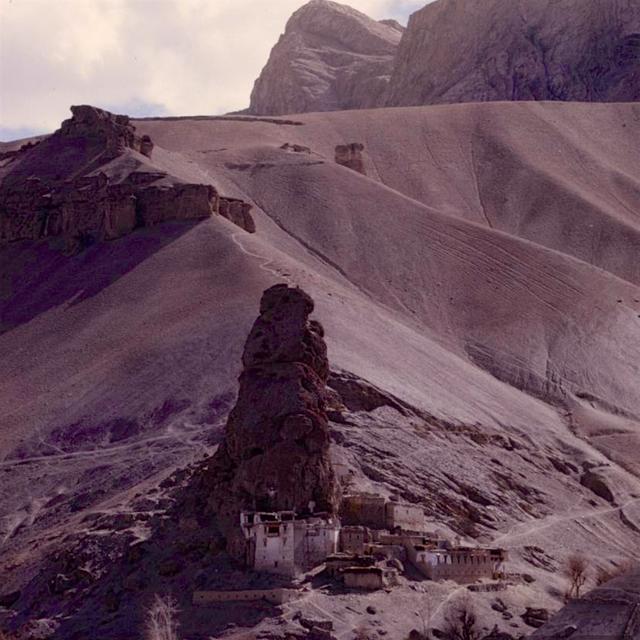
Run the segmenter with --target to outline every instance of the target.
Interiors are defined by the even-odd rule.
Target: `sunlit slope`
[[[513,385],[554,403],[569,394],[593,396],[600,404],[638,415],[640,401],[632,383],[637,374],[640,295],[635,286],[639,243],[632,212],[639,198],[628,162],[636,151],[630,147],[637,136],[634,105],[558,105],[548,103],[473,105],[383,110],[292,116],[293,124],[204,120],[157,121],[138,124],[164,147],[185,154],[203,175],[215,175],[253,201],[287,234],[377,301],[392,308],[442,340],[449,349]],[[364,177],[332,162],[335,143],[362,141],[368,151],[369,176]],[[488,215],[481,209],[478,188],[504,204],[498,213]],[[287,141],[309,146],[311,153],[291,153],[278,148]],[[484,159],[480,167],[473,166],[471,150]],[[501,145],[510,150],[508,158],[494,150]],[[262,237],[270,237],[271,227],[263,224]],[[438,154],[448,154],[448,162],[437,162]],[[550,184],[560,193],[556,199],[550,195]],[[466,207],[455,209],[463,193]],[[629,189],[623,194],[621,175]]]
[[[156,135],[167,147],[200,152],[195,160],[210,160],[224,146],[229,152],[245,145],[294,143],[303,144],[327,159],[333,158],[335,145],[350,142],[364,143],[367,175],[404,194],[449,215],[461,217],[508,232],[580,258],[637,284],[640,279],[640,266],[636,258],[640,226],[640,178],[637,168],[640,158],[640,106],[633,104],[530,103],[526,102],[454,105],[297,115],[289,118],[302,126],[206,121],[139,123],[139,127]]]
[[[395,494],[423,506],[435,521],[512,550],[512,569],[535,574],[535,603],[564,588],[554,571],[568,551],[588,548],[603,562],[633,554],[639,531],[638,487],[640,320],[637,223],[638,200],[636,150],[640,148],[635,106],[519,104],[465,105],[302,115],[279,119],[183,118],[136,122],[137,132],[153,138],[152,166],[188,183],[212,183],[225,195],[251,201],[257,229],[252,235],[221,217],[141,228],[115,241],[95,243],[71,258],[46,242],[17,242],[0,248],[0,496],[0,572],[16,590],[69,532],[85,532],[87,515],[127,512],[171,471],[211,452],[235,398],[242,348],[264,289],[278,281],[301,285],[316,301],[315,316],[324,324],[331,366],[355,374],[410,407],[407,416],[386,406],[367,411],[347,411],[335,424],[333,449],[364,489]],[[335,145],[363,142],[366,176],[334,163]],[[537,545],[554,558],[542,566],[529,553]],[[612,495],[589,482],[593,469]],[[287,143],[309,147],[298,152],[280,148]]]

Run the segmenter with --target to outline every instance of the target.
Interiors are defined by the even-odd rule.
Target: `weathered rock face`
[[[615,101],[640,100],[640,4],[634,0],[613,0],[589,2],[577,0],[440,0],[426,6],[412,15],[398,50],[387,105],[392,106],[481,101],[512,100]]]
[[[150,157],[153,148],[153,144],[148,136],[140,137],[135,134],[135,127],[131,124],[128,115],[116,115],[104,110],[89,105],[71,106],[72,117],[62,123],[61,128],[55,135],[84,140],[93,139],[104,145],[104,159],[117,157],[127,148],[133,149]]]
[[[596,471],[587,471],[581,476],[580,481],[581,485],[589,489],[599,497],[611,503],[615,502],[614,496],[605,478],[601,474]]]
[[[336,163],[366,175],[363,156],[364,145],[360,143],[351,143],[349,144],[336,146],[335,151],[335,159]]]
[[[170,220],[186,220],[210,217],[218,209],[218,195],[216,191],[211,185],[199,184],[179,184],[165,186],[151,186],[138,192],[137,199],[137,205],[138,219],[143,226],[152,226]]]
[[[72,255],[95,241],[116,239],[129,233],[139,226],[150,226],[169,220],[189,220],[210,217],[216,210],[218,199],[217,191],[211,185],[184,184],[180,183],[163,186],[140,186],[133,173],[126,182],[110,183],[104,172],[55,185],[48,184],[36,177],[0,190],[0,241],[35,240],[47,237],[62,237],[65,242],[65,250]]]
[[[337,489],[329,457],[329,431],[325,408],[325,386],[329,371],[326,348],[321,324],[308,318],[314,307],[312,299],[302,290],[284,285],[277,285],[264,292],[260,305],[260,314],[248,337],[242,359],[243,365],[237,402],[229,417],[224,440],[210,465],[204,484],[209,492],[209,503],[216,513],[230,553],[242,557],[243,542],[238,513],[243,509],[308,511],[310,502],[315,503],[315,510],[334,513],[337,507]]]
[[[249,112],[259,115],[481,101],[546,100],[602,102],[640,101],[640,4],[635,0],[436,0],[412,15],[406,30],[394,20],[374,21],[348,7],[324,0],[313,0],[293,14],[254,87]]]
[[[395,52],[401,37],[401,31],[396,23],[377,22],[350,7],[326,0],[312,0],[294,13],[287,24],[285,32],[273,49],[268,62],[255,84],[248,113],[260,115],[278,115],[290,113],[376,107],[384,105]]]
[[[195,220],[219,214],[249,232],[255,231],[250,205],[240,200],[221,197],[212,185],[184,183],[162,171],[151,170],[151,166],[127,154],[134,150],[150,158],[154,146],[149,136],[137,136],[127,116],[115,115],[90,106],[71,107],[73,117],[63,122],[60,129],[37,145],[26,145],[0,159],[3,177],[0,186],[0,243],[62,236],[67,253],[75,253],[94,241],[115,239],[129,233],[139,226],[151,226],[169,220]],[[113,164],[121,161],[122,165],[114,169]]]
[[[240,227],[251,233],[256,231],[255,223],[250,213],[252,207],[247,203],[238,199],[223,197],[219,197],[218,202],[218,207],[217,212],[221,215]]]

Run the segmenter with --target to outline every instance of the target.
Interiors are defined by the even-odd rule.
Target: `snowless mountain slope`
[[[396,56],[388,102],[388,106],[506,100],[547,100],[601,102],[637,101],[640,97],[640,8],[634,0],[585,1],[577,0],[436,0],[412,15]]]
[[[264,115],[312,111],[330,111],[381,106],[385,104],[395,52],[400,41],[402,29],[395,21],[378,22],[348,6],[327,0],[311,0],[291,16],[281,37],[272,50],[268,61],[254,85],[248,113]]]
[[[640,100],[640,6],[633,0],[434,0],[412,15],[405,30],[375,22],[347,6],[324,0],[313,0],[294,13],[256,83],[248,112],[261,115],[378,107],[490,101],[534,101],[627,102]]]
[[[153,166],[189,183],[212,183],[221,193],[253,203],[256,234],[249,234],[220,216],[143,228],[117,240],[97,243],[69,258],[45,242],[18,242],[0,247],[0,310],[12,320],[0,337],[1,458],[0,569],[9,589],[25,589],[17,608],[50,607],[68,613],[66,601],[37,591],[41,565],[65,535],[112,541],[111,518],[129,518],[121,534],[141,536],[148,518],[158,518],[164,504],[152,490],[168,473],[212,451],[234,397],[242,346],[255,315],[261,291],[278,281],[299,284],[316,299],[316,317],[324,324],[332,369],[360,378],[410,407],[406,415],[382,406],[370,411],[354,409],[335,428],[334,453],[360,486],[420,503],[434,521],[459,534],[512,548],[514,568],[536,576],[525,597],[558,607],[546,588],[562,589],[557,567],[572,548],[592,548],[602,562],[628,557],[638,542],[640,484],[637,477],[640,296],[636,263],[639,195],[632,162],[640,137],[636,105],[514,104],[499,103],[296,115],[285,119],[233,118],[175,118],[133,121],[137,132],[154,140]],[[365,175],[335,163],[335,146],[362,142]],[[128,599],[128,607],[142,607],[142,591]],[[108,586],[102,573],[93,577],[96,591]],[[544,193],[553,184],[562,206]],[[508,156],[514,175],[499,171]]]

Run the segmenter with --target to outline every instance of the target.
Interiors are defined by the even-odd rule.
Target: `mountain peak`
[[[402,35],[397,26],[377,21],[348,6],[327,0],[311,0],[293,14],[287,23],[285,31],[271,52],[268,62],[254,86],[249,113],[264,115],[314,111],[324,111],[381,106],[384,102],[396,51]]]

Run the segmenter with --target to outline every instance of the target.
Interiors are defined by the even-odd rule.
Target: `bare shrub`
[[[460,601],[449,606],[445,619],[445,623],[442,636],[445,640],[478,640],[481,636],[481,631],[473,605],[467,597]]]
[[[579,553],[574,553],[568,557],[563,568],[563,572],[569,581],[568,597],[580,598],[580,591],[586,582],[588,577],[588,562],[585,556]]]
[[[633,561],[628,560],[617,566],[603,567],[599,568],[596,574],[596,584],[599,586],[604,584],[612,579],[628,573],[637,568],[637,566]]]
[[[148,608],[145,629],[145,640],[179,640],[178,635],[178,626],[177,617],[179,609],[175,600],[172,596],[161,596],[156,594],[150,607]]]

